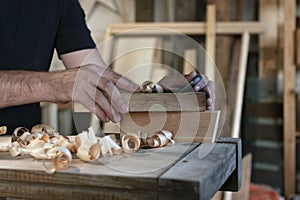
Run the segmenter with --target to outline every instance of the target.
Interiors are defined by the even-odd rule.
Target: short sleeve
[[[79,50],[86,49],[95,48],[95,44],[91,36],[90,30],[88,28],[85,21],[85,16],[84,12],[79,3],[78,0],[68,0],[70,1],[63,0],[69,3],[64,7],[59,26],[55,43],[55,47],[59,55]]]

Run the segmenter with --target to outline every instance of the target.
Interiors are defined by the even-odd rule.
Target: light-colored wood
[[[191,92],[189,93],[121,93],[127,102],[129,106],[129,112],[152,112],[175,111],[182,111],[180,112],[189,111],[206,111],[206,98],[204,92],[199,92],[195,93]],[[81,104],[77,104],[79,105],[74,106],[74,112],[91,112]]]
[[[300,31],[299,27],[296,31],[296,63],[297,67],[300,67]]]
[[[222,191],[218,191],[212,198],[211,200],[222,200],[223,198],[223,192]]]
[[[215,54],[216,42],[215,44],[216,38],[216,9],[215,5],[211,4],[210,3],[207,7],[207,13],[206,18],[207,22],[206,31],[206,39],[205,43],[207,54],[205,60],[205,73],[208,78],[213,81],[215,80]]]
[[[216,65],[222,76],[225,85],[225,89],[227,89],[229,84],[230,62],[232,57],[231,54],[232,50],[232,45],[234,38],[230,36],[226,35],[227,36],[222,36],[218,35],[216,38],[216,44],[218,44],[217,48],[216,49],[216,60],[215,58]],[[216,19],[218,22],[225,21],[231,21],[232,19],[232,15],[234,8],[234,7],[231,0],[212,0],[211,2],[215,4],[216,6]],[[240,19],[236,19],[234,20],[241,21],[241,19]]]
[[[280,57],[281,52],[279,46],[279,37],[280,31],[279,33],[280,23],[279,14],[280,10],[279,1],[277,0],[259,0],[259,21],[265,23],[265,29],[264,34],[259,35],[259,77],[263,78],[264,77],[276,77],[278,70],[281,65]]]
[[[178,144],[161,148],[147,149],[141,149],[132,154],[125,154],[106,157],[102,157],[98,160],[90,163],[86,163],[74,158],[70,167],[66,170],[50,174],[43,171],[41,160],[35,160],[28,156],[13,158],[6,152],[0,152],[0,197],[9,197],[27,199],[44,199],[48,200],[55,199],[157,199],[183,199],[183,197],[190,199],[199,199],[204,200],[211,196],[224,184],[225,180],[232,188],[239,187],[236,182],[229,181],[232,173],[237,169],[240,164],[236,159],[241,155],[241,151],[237,149],[236,144],[221,142],[223,143],[209,144],[213,147],[206,157],[199,159],[198,154],[201,145],[189,144]],[[192,169],[198,176],[184,176],[187,172],[193,174]],[[0,137],[0,143],[3,143],[3,137]],[[170,177],[175,172],[176,176]],[[207,185],[211,190],[206,188]],[[188,187],[191,185],[195,187]]]
[[[294,50],[295,46],[295,42],[296,18],[296,0],[284,0],[284,21],[285,21],[283,29],[283,54],[284,80],[283,107],[284,113],[283,117],[284,129],[284,195],[287,197],[292,194],[295,194],[296,170],[296,118],[295,87],[296,79],[295,54]]]
[[[183,70],[183,74],[187,74],[191,72],[196,69],[197,63],[197,50],[195,49],[186,49],[184,52],[184,59]]]
[[[236,93],[236,97],[235,101],[233,117],[232,124],[232,137],[238,138],[239,136],[240,127],[241,121],[241,117],[243,101],[244,93],[244,88],[246,76],[247,63],[248,53],[249,46],[250,36],[248,32],[244,32],[242,36],[241,51],[240,61],[239,66],[238,76]]]
[[[133,94],[127,93],[122,94],[127,101],[129,105],[129,112],[154,112],[175,111],[182,111],[180,112],[189,111],[206,111],[206,100],[205,93],[201,92],[196,93],[192,92],[188,93],[131,93]]]
[[[131,23],[113,24],[109,26],[111,30],[111,34],[118,34],[122,32],[138,28],[146,28],[152,27],[170,29],[182,33],[187,34],[202,35],[206,34],[206,22],[174,22],[172,23]],[[216,30],[216,34],[225,35],[239,35],[244,32],[248,32],[251,34],[260,34],[264,32],[264,27],[262,23],[258,22],[217,22],[215,30]],[[146,29],[148,30],[142,30],[142,29],[134,33],[139,35],[154,35],[158,34],[159,35],[170,34],[170,31],[161,29],[161,30],[154,29],[152,30]],[[133,33],[128,33],[132,35]],[[122,33],[125,34],[127,33]]]
[[[129,133],[146,133],[150,136],[161,130],[167,130],[171,131],[174,135],[175,140],[179,142],[214,142],[216,139],[216,134],[219,122],[220,111],[206,111],[204,112],[152,112],[148,113],[144,112],[135,112],[123,115],[120,124],[121,132],[122,134]]]
[[[237,192],[232,193],[232,200],[249,200],[249,189],[251,181],[252,162],[252,154],[250,153],[243,157],[242,164],[242,185],[241,189]]]

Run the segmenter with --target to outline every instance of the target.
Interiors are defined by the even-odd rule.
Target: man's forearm
[[[76,75],[76,70],[67,71],[57,72],[44,72],[22,71],[17,70],[7,71],[2,70],[0,73],[0,92],[1,96],[0,101],[0,108],[44,101],[47,102],[66,102],[71,101],[72,97],[72,90],[74,81],[72,81]],[[74,71],[73,74],[69,72]]]

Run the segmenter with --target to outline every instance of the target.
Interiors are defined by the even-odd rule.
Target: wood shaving
[[[142,83],[140,87],[141,92],[146,93],[151,93],[153,92],[162,93],[164,92],[162,86],[156,83],[154,83],[151,81],[146,81]]]
[[[150,137],[146,134],[136,133],[138,134],[128,133],[121,138],[122,148],[108,135],[102,138],[96,136],[92,128],[89,128],[88,131],[84,131],[78,135],[65,137],[61,135],[50,126],[41,124],[33,127],[30,133],[27,128],[22,127],[16,128],[11,138],[11,142],[6,146],[1,146],[0,151],[8,151],[12,157],[25,155],[29,155],[37,159],[42,159],[44,170],[48,173],[53,173],[59,170],[63,170],[68,168],[72,160],[72,153],[76,153],[77,157],[84,162],[90,162],[95,160],[101,156],[109,156],[121,154],[123,150],[126,153],[132,153],[137,150],[143,145],[147,145],[151,147],[160,147],[176,143],[172,138],[173,136],[171,132],[164,130],[160,131],[156,134]]]
[[[100,138],[98,139],[99,147],[100,145],[102,155],[105,156],[117,154],[121,154],[122,150],[122,148],[113,140],[112,139],[110,136],[106,136],[102,138]]]
[[[151,147],[162,147],[167,145],[168,144],[174,145],[175,143],[176,142],[172,139],[173,135],[170,131],[164,130],[162,130],[160,131],[152,136],[152,137],[147,138],[147,144]]]
[[[122,138],[122,145],[124,152],[128,153],[132,153],[134,151],[138,150],[140,147],[140,143],[141,145],[140,139],[137,135],[132,133],[129,133],[125,135]]]
[[[1,126],[0,129],[0,135],[6,134],[7,131],[7,127],[5,126]]]

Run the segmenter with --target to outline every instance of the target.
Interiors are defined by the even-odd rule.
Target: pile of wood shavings
[[[141,134],[128,133],[121,138],[122,148],[108,135],[104,137],[97,137],[91,127],[89,129],[75,136],[62,136],[53,128],[47,125],[40,124],[33,127],[30,131],[24,127],[20,127],[15,130],[12,136],[11,141],[6,147],[0,149],[2,151],[8,151],[12,157],[25,155],[29,155],[37,159],[42,159],[44,170],[48,173],[53,173],[58,170],[63,170],[68,168],[72,161],[72,153],[76,154],[79,159],[85,162],[90,162],[95,160],[101,156],[109,156],[121,154],[123,150],[126,153],[132,153],[137,150],[142,146],[148,146],[152,148],[175,144],[172,133],[163,129],[149,138],[145,133],[141,138]],[[51,160],[51,168],[46,164],[45,160]],[[3,130],[7,130],[4,127]]]

